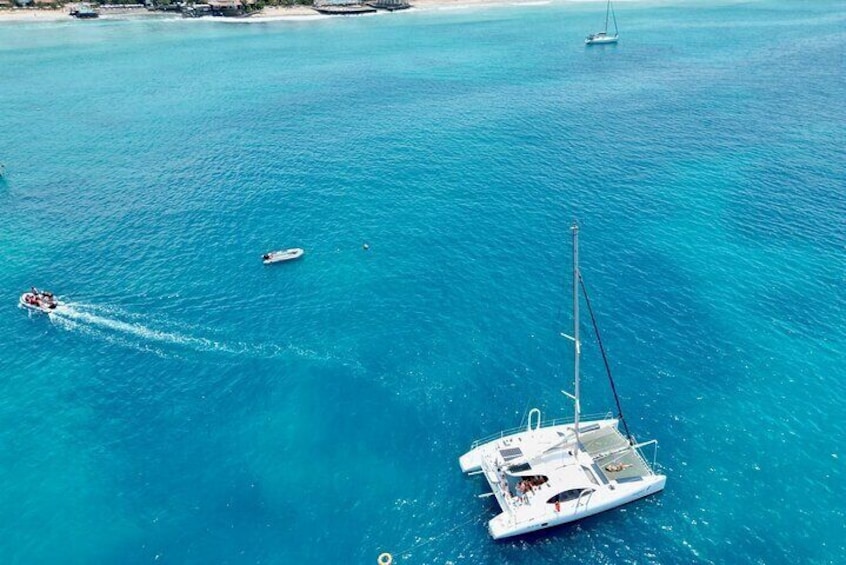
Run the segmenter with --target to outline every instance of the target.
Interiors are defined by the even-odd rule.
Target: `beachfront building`
[[[217,16],[237,17],[245,15],[255,4],[257,0],[212,0],[207,3],[210,7],[212,15]]]

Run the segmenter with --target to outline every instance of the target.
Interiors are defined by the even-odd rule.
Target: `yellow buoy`
[[[378,556],[377,561],[377,565],[391,565],[393,561],[391,553],[384,552]]]

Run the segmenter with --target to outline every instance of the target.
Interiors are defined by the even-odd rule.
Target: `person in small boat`
[[[266,253],[262,256],[263,261],[264,260],[269,260],[270,258],[270,254]]]

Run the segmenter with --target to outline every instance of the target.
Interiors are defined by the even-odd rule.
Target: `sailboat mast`
[[[579,315],[579,277],[578,244],[578,224],[572,225],[573,243],[573,312],[574,326],[573,330],[574,344],[574,394],[575,398],[574,405],[575,447],[573,453],[577,455],[580,441],[579,436],[580,394],[579,386],[580,360]]]
[[[616,20],[616,15],[611,5],[610,0],[609,1],[608,5],[611,11],[611,14],[613,19],[615,36],[619,35],[618,34],[618,28]]]
[[[606,15],[605,26],[604,30],[607,34],[608,27],[608,24],[610,8],[611,5],[610,0],[608,0],[606,8]]]

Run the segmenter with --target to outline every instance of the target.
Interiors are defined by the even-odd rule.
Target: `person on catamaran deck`
[[[605,470],[609,472],[619,472],[628,468],[632,466],[629,464],[617,463],[613,463],[605,466]]]

